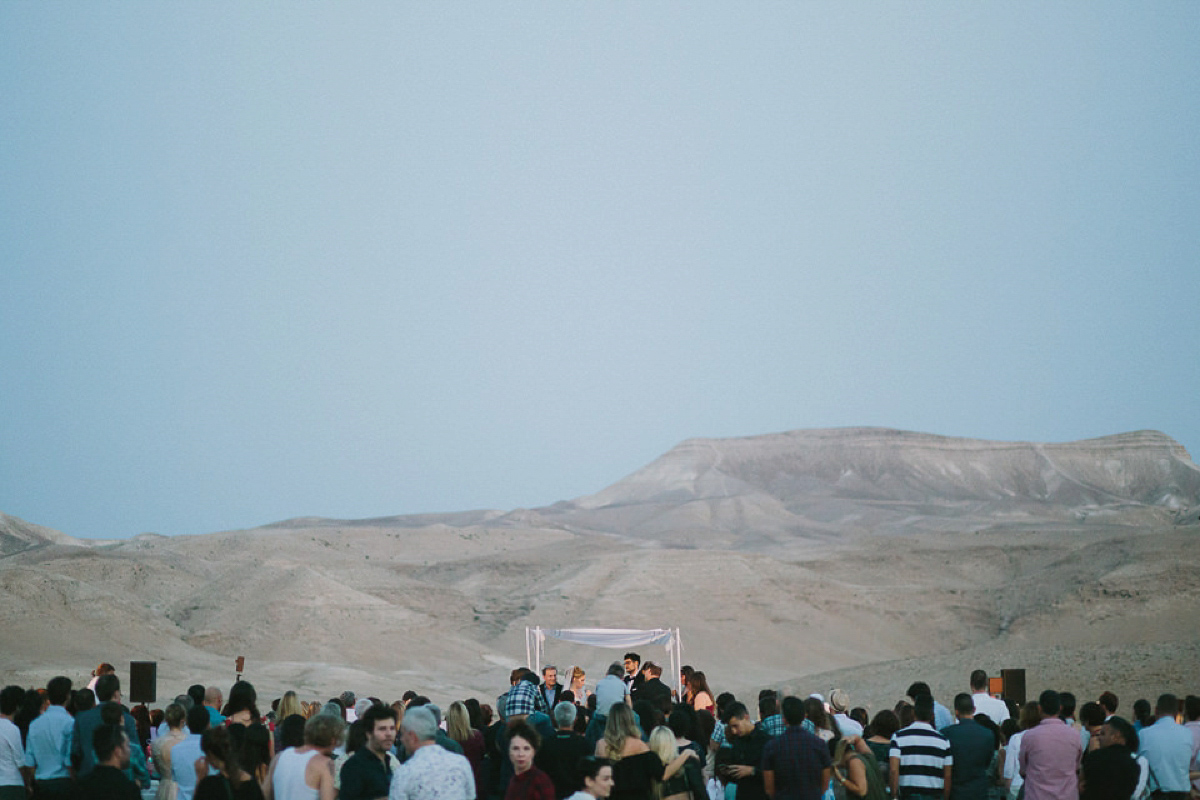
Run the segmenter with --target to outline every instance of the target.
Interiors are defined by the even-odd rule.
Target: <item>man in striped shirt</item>
[[[933,728],[934,712],[933,698],[927,694],[915,698],[914,709],[916,721],[893,735],[889,753],[891,790],[893,797],[902,800],[929,798],[950,798],[952,763],[949,741]]]

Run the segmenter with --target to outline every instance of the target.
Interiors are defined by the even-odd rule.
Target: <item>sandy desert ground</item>
[[[158,661],[159,703],[195,682],[229,686],[236,655],[247,657],[247,675],[268,698],[292,687],[313,700],[347,689],[393,699],[411,687],[441,702],[472,695],[488,701],[506,688],[508,671],[525,660],[525,627],[679,627],[686,662],[706,671],[714,688],[743,694],[768,685],[804,693],[840,687],[871,710],[894,704],[912,679],[927,679],[940,699],[964,690],[971,669],[1025,668],[1031,693],[1053,686],[1090,698],[1111,687],[1124,699],[1200,691],[1200,470],[1180,445],[1161,433],[1139,432],[1065,444],[984,442],[878,429],[846,429],[684,442],[641,470],[591,496],[542,508],[347,521],[303,518],[250,530],[171,538],[149,535],[104,544],[81,540],[0,515],[0,672],[5,683],[40,684],[56,673],[84,679],[97,662]],[[578,662],[594,680],[619,653],[550,641],[545,656],[561,668]],[[641,647],[644,658],[665,660],[661,647]]]

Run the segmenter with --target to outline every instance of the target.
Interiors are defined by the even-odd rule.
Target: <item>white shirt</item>
[[[434,743],[429,743],[421,747],[394,773],[389,793],[389,800],[475,800],[476,794],[473,772],[470,763],[464,756],[453,753]]]
[[[1011,800],[1015,800],[1019,792],[1024,780],[1019,771],[1019,756],[1021,740],[1024,732],[1022,731],[1011,735],[1006,747],[1003,773],[1002,778],[1011,781],[1007,797]]]
[[[1007,705],[1001,700],[996,698],[985,692],[971,694],[976,713],[984,713],[998,726],[1010,717]]]
[[[19,728],[10,719],[0,719],[0,786],[24,786],[24,780],[20,770],[26,761]]]
[[[861,737],[864,731],[862,725],[845,714],[838,713],[833,716],[843,737],[852,735]]]

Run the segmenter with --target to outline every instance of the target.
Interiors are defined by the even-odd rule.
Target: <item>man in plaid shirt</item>
[[[537,674],[530,669],[522,668],[521,675],[508,694],[505,706],[507,725],[512,725],[538,711],[549,714],[544,698],[538,690],[539,680]]]
[[[778,707],[778,696],[774,690],[765,689],[760,691],[758,703],[760,726],[771,738],[782,734],[787,728]]]
[[[786,697],[782,703],[783,718],[787,726],[784,733],[770,740],[765,747],[762,762],[763,785],[767,795],[775,800],[820,800],[831,779],[832,761],[827,744],[801,727],[805,717],[803,701],[795,697]]]

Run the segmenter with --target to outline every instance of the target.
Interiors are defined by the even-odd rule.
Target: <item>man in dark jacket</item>
[[[358,748],[343,764],[340,773],[341,787],[339,797],[343,800],[379,800],[388,796],[392,778],[389,755],[396,738],[397,712],[390,707],[374,705],[365,710],[361,719],[367,738],[365,745]]]
[[[960,693],[954,698],[954,710],[958,723],[944,728],[939,732],[949,741],[952,759],[951,800],[985,800],[989,791],[989,780],[987,771],[996,747],[994,734],[974,719],[975,709],[974,700],[970,694]]]
[[[141,795],[137,787],[124,773],[130,764],[132,749],[130,740],[121,724],[102,724],[92,729],[89,749],[94,753],[95,762],[90,772],[79,780],[76,786],[75,796],[80,800],[140,800]]]
[[[738,800],[769,800],[764,787],[761,765],[765,746],[772,738],[752,721],[749,710],[741,702],[733,702],[726,711],[726,741],[729,746],[720,748],[717,752],[717,774],[737,786],[736,792]]]

